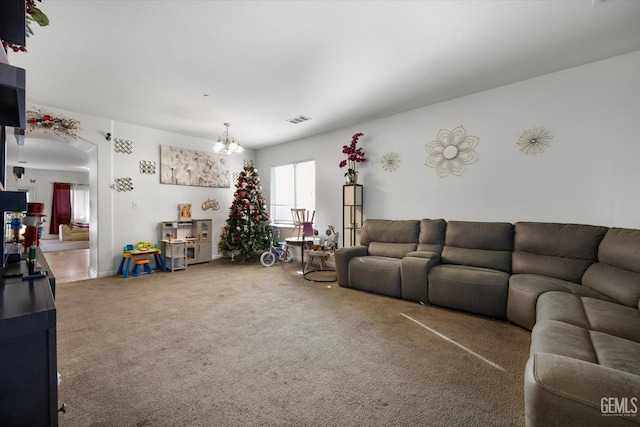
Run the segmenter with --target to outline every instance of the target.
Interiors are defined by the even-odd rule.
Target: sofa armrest
[[[437,259],[437,260],[439,264],[440,256],[437,252],[427,251],[414,251],[406,254],[407,257],[417,257],[422,258]]]
[[[623,420],[633,424],[637,410],[637,398],[640,385],[640,377],[632,373],[611,368],[585,361],[548,353],[532,353],[525,367],[524,390],[526,426],[559,427],[569,425],[607,424],[604,420],[600,423],[593,421],[601,420],[606,411],[613,409],[610,398],[625,399],[631,412],[625,416],[613,417],[620,420],[619,426],[623,424]]]
[[[430,269],[434,266],[440,264],[440,257],[436,252],[416,251],[407,254],[401,261],[401,294],[403,299],[422,302],[428,305],[428,274]]]
[[[352,247],[338,248],[335,253],[335,264],[337,280],[340,286],[349,286],[348,277],[348,266],[351,259],[355,257],[368,255],[368,246],[356,246]]]

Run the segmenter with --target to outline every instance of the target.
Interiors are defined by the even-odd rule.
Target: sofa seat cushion
[[[554,354],[593,363],[599,363],[592,345],[589,330],[575,325],[553,320],[537,322],[532,331],[530,353],[547,353]]]
[[[506,314],[508,320],[530,330],[532,329],[536,321],[536,304],[540,295],[546,292],[557,291],[575,294],[579,296],[586,296],[611,301],[611,299],[595,290],[575,283],[564,280],[551,277],[532,274],[515,274],[510,277],[509,283],[508,298]]]
[[[401,259],[397,258],[377,256],[360,256],[350,260],[348,268],[348,282],[350,287],[386,295],[397,297],[401,297],[401,275],[400,271]]]
[[[506,308],[509,274],[505,272],[486,268],[457,265],[438,265],[430,269],[428,276],[428,294],[430,303],[492,317],[504,319],[506,314]]]
[[[587,329],[564,322],[553,320],[545,320],[537,323],[532,331],[531,344],[531,354],[542,353],[554,354],[584,361],[638,375],[640,381],[640,343],[600,332]]]
[[[640,380],[640,343],[600,332],[594,331],[590,331],[591,340],[597,357],[599,365],[608,367],[637,375]]]
[[[587,329],[604,333],[640,343],[640,310],[614,303],[587,297],[581,297],[563,292],[546,292],[538,298],[536,321],[554,320],[572,324]]]

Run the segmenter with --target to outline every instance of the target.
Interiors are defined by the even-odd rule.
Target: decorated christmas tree
[[[219,252],[232,257],[239,255],[245,260],[250,260],[254,252],[268,250],[270,246],[272,229],[270,223],[265,201],[263,197],[258,172],[251,161],[245,163],[243,170],[238,177],[234,199],[230,208],[229,216],[223,229],[218,246]]]

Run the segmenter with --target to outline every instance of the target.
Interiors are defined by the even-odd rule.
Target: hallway
[[[44,252],[44,256],[52,271],[56,279],[56,284],[73,282],[91,278],[89,274],[89,249],[73,249],[69,250]]]

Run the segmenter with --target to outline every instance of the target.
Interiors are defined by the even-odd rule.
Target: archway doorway
[[[97,165],[97,145],[87,140],[68,138],[54,134],[40,132],[25,137],[23,146],[7,137],[7,170],[6,185],[8,190],[28,192],[28,200],[45,203],[45,214],[51,216],[53,182],[64,182],[72,184],[78,201],[80,196],[85,197],[87,201],[91,199],[91,192],[97,188],[96,173],[90,173],[90,165]],[[41,247],[59,283],[85,279],[91,277],[90,259],[97,248],[97,242],[91,241],[88,233],[72,233],[66,232],[70,227],[51,233],[46,222],[42,227]],[[95,216],[90,215],[90,210],[96,208],[87,202],[86,212],[80,212],[82,204],[77,204],[74,225],[91,228],[98,225],[90,223]],[[19,175],[11,173],[16,166],[23,173]]]

